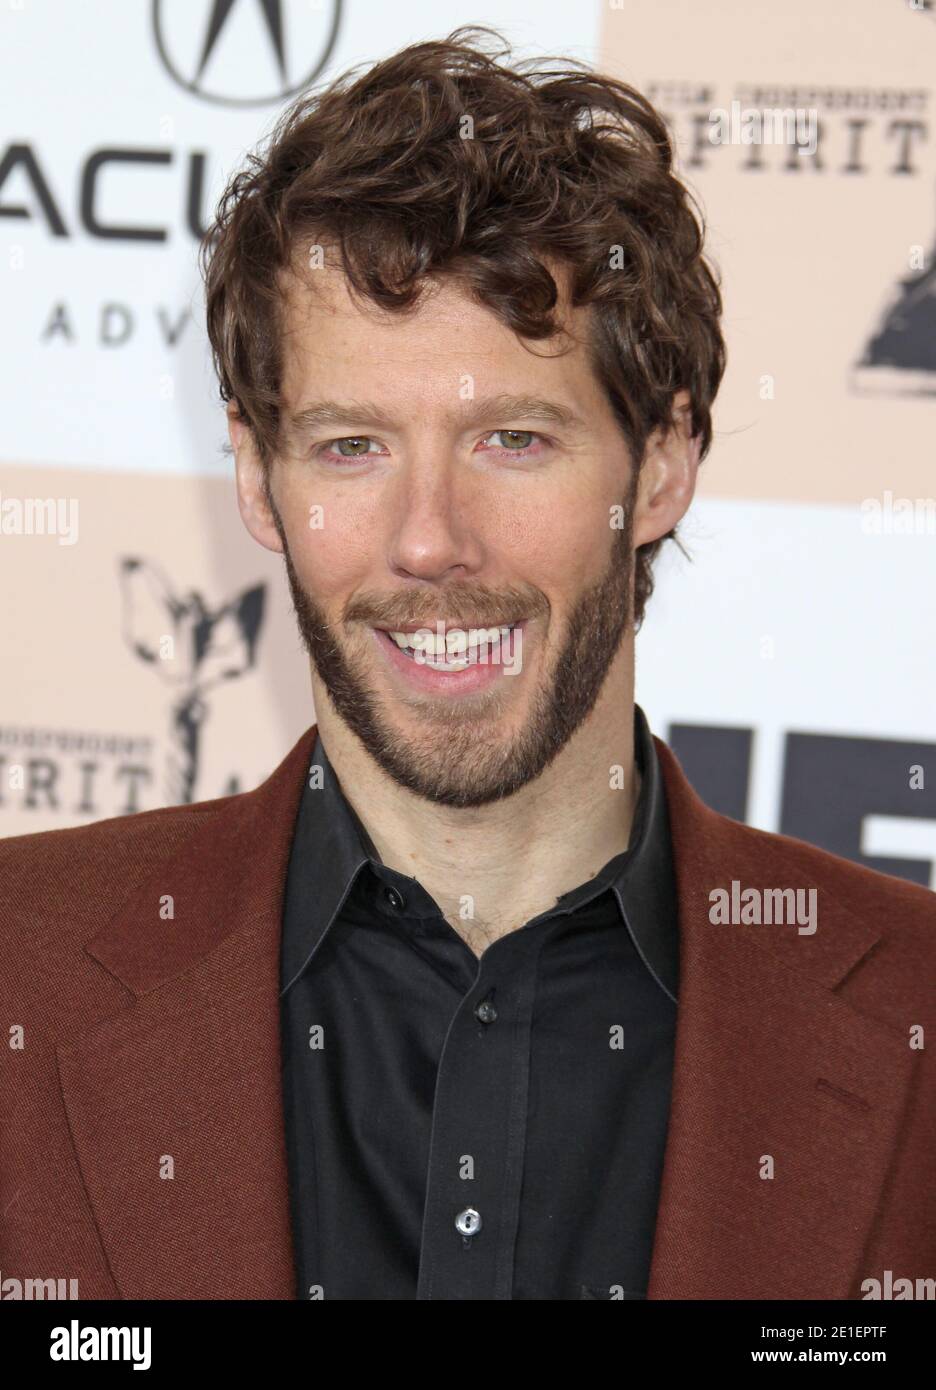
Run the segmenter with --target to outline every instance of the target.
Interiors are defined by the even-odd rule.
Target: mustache
[[[433,629],[440,620],[450,626],[483,628],[507,626],[522,619],[540,616],[548,606],[542,595],[514,590],[494,595],[487,591],[450,591],[445,594],[425,595],[425,601],[417,605],[410,602],[405,610],[395,602],[359,598],[346,609],[345,621],[360,622],[393,630],[417,626]]]

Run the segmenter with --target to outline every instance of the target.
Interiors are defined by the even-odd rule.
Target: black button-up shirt
[[[490,944],[478,959],[418,881],[385,866],[342,791],[318,737],[299,808],[286,884],[281,962],[284,1109],[299,1298],[437,1300],[639,1298],[646,1295],[669,1110],[675,1031],[678,955],[676,897],[669,829],[661,777],[646,718],[635,706],[635,754],[643,782],[628,849],[548,910]]]

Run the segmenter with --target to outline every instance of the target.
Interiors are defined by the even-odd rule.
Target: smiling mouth
[[[392,643],[401,654],[410,660],[431,670],[441,672],[459,672],[478,664],[497,663],[503,654],[508,654],[512,643],[511,635],[521,624],[523,620],[518,620],[513,623],[490,627],[468,628],[448,628],[443,631],[440,624],[435,633],[429,625],[412,632],[377,628],[382,637]]]

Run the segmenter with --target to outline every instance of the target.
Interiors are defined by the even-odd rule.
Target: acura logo
[[[325,67],[336,40],[342,0],[153,0],[152,17],[155,42],[162,64],[177,83],[194,96],[224,105],[247,106],[281,102],[309,85]]]

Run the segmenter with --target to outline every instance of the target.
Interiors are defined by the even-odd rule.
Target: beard
[[[498,731],[509,723],[504,709],[511,701],[510,681],[523,677],[502,675],[490,689],[454,700],[422,694],[385,696],[367,676],[367,657],[356,657],[335,635],[337,627],[302,585],[291,558],[282,521],[269,493],[268,499],[283,548],[285,566],[300,634],[316,671],[336,711],[381,769],[401,786],[432,803],[459,808],[480,807],[509,796],[536,779],[555,758],[592,711],[631,619],[634,486],[623,509],[624,525],[614,530],[610,559],[604,575],[580,595],[571,612],[562,645],[547,670],[548,653],[522,727],[514,733]],[[441,607],[456,622],[461,611],[466,625],[482,627],[549,614],[548,600],[538,591],[511,589],[496,592],[468,585],[448,587],[423,601],[423,613],[379,612],[379,602],[353,601],[343,620],[382,625],[421,623],[432,626]],[[413,708],[415,733],[404,733],[393,720],[392,702]],[[484,614],[502,614],[490,622],[474,621]]]

